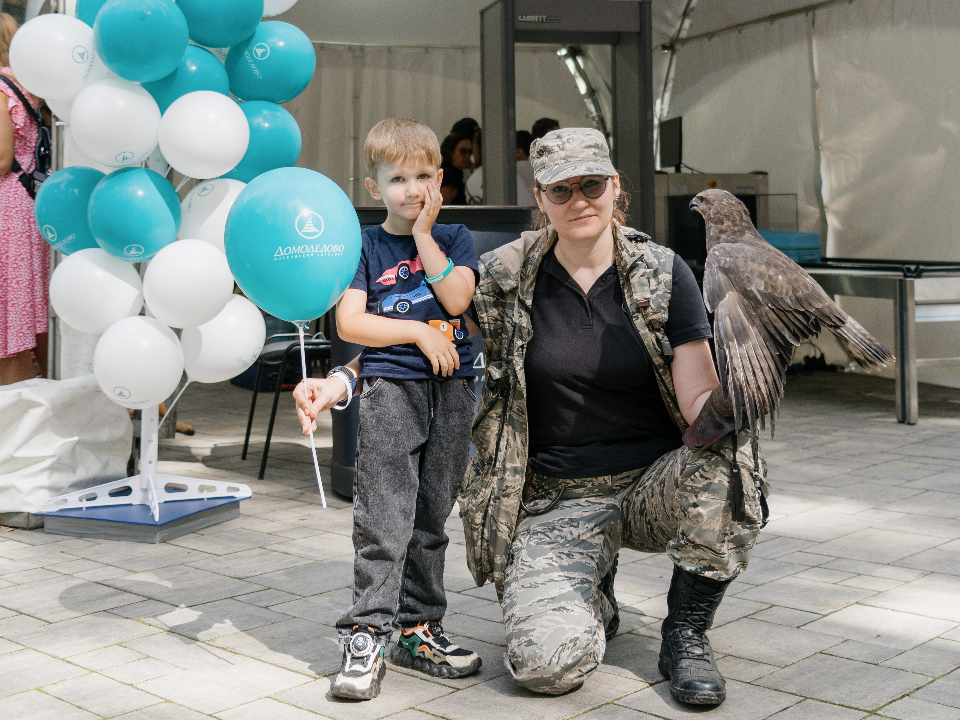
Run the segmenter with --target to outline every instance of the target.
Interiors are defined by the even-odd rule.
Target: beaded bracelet
[[[431,277],[426,277],[425,280],[428,284],[434,284],[444,279],[451,272],[454,267],[454,263],[452,259],[447,258],[448,264],[446,268],[438,275]]]

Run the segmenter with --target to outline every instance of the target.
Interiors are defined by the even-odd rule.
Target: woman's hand
[[[420,325],[416,343],[419,348],[431,363],[434,374],[449,377],[460,367],[460,360],[456,346],[444,336],[442,332],[426,324],[418,323]]]
[[[308,378],[300,382],[292,393],[297,406],[297,412],[305,435],[317,429],[315,418],[319,413],[328,409],[347,398],[347,389],[345,384],[338,376],[327,379]]]

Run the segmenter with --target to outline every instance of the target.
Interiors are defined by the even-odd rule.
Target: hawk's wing
[[[761,240],[734,238],[742,241],[719,243],[710,250],[706,262],[704,281],[704,297],[707,308],[714,313],[714,330],[721,383],[733,401],[737,424],[746,415],[752,429],[765,427],[765,417],[770,415],[772,427],[782,397],[786,371],[791,360],[793,348],[805,339],[818,334],[824,325],[834,331],[846,347],[853,343],[856,358],[868,366],[881,364],[890,357],[888,352],[836,305],[810,276],[787,256]]]

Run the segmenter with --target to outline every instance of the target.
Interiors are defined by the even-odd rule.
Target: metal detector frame
[[[608,44],[612,46],[612,77],[613,115],[610,119],[613,163],[626,176],[633,199],[631,224],[653,237],[655,233],[654,164],[654,134],[651,0],[635,2],[613,2],[609,0],[579,0],[575,3],[562,0],[497,0],[481,11],[481,72],[484,161],[484,204],[489,205],[515,205],[517,200],[515,146],[516,140],[515,43],[578,44]]]

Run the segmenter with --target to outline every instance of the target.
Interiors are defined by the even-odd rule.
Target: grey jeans
[[[389,636],[396,628],[414,625],[421,621],[441,621],[445,613],[446,601],[443,585],[444,561],[448,538],[444,529],[464,477],[468,458],[471,428],[475,409],[474,378],[454,378],[443,380],[397,380],[385,378],[366,378],[359,398],[360,414],[354,498],[354,603],[336,623],[342,636],[349,633],[354,625],[367,625],[379,636]]]

